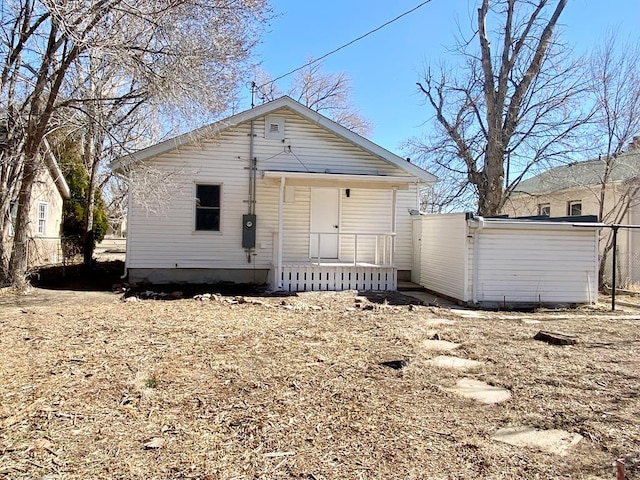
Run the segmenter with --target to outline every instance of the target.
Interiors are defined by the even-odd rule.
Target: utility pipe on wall
[[[250,215],[255,215],[255,208],[256,176],[257,163],[254,154],[255,125],[255,121],[251,119],[250,126],[249,163],[249,168],[248,207],[247,213]],[[247,262],[251,264],[251,259],[253,248],[250,247],[245,249],[247,254]],[[254,228],[256,228],[254,224]]]

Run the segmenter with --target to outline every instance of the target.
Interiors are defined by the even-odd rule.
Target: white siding
[[[513,230],[492,228],[483,230],[480,234],[477,270],[477,293],[479,302],[494,302],[510,304],[514,302],[547,303],[588,303],[594,300],[597,290],[597,247],[593,230],[535,230],[531,229]]]
[[[422,215],[421,256],[420,284],[430,290],[464,301],[468,300],[465,286],[467,277],[466,271],[467,265],[467,224],[465,214],[434,215]]]
[[[285,141],[264,139],[264,119],[255,120],[254,154],[257,159],[258,175],[256,190],[256,249],[250,265],[241,244],[242,232],[242,216],[247,211],[250,122],[225,131],[216,138],[160,155],[146,162],[152,169],[167,174],[166,193],[158,195],[162,189],[139,186],[150,182],[133,183],[133,195],[129,215],[127,263],[130,268],[270,268],[274,259],[274,236],[278,228],[278,209],[279,187],[277,181],[261,179],[261,172],[266,170],[309,171],[324,173],[408,176],[407,172],[380,159],[294,114],[287,108],[272,113],[285,117]],[[358,231],[376,230],[383,226],[390,231],[390,192],[352,188],[350,202],[343,213],[342,228]],[[284,204],[284,251],[286,261],[308,260],[310,187],[295,186],[295,200]],[[221,232],[194,232],[194,195],[196,183],[222,184]],[[398,192],[396,256],[396,265],[401,269],[411,269],[411,227],[408,209],[416,208],[417,188]]]
[[[525,224],[521,222],[493,221],[482,229],[477,228],[477,222],[467,222],[464,214],[426,215],[420,217],[421,229],[421,259],[420,284],[433,291],[466,302],[474,302],[495,305],[524,303],[528,304],[547,303],[591,303],[597,301],[597,230],[582,228],[566,228],[555,225]],[[477,263],[473,258],[477,251]]]
[[[240,158],[238,153],[248,149],[246,138],[248,127],[236,134],[223,134],[219,144],[211,142],[189,147],[163,155],[153,161],[152,168],[168,174],[166,198],[158,202],[156,190],[145,187],[143,191],[136,190],[137,182],[133,181],[134,199],[131,203],[130,224],[128,242],[128,268],[209,268],[237,266],[247,268],[246,252],[241,248],[242,224],[242,214],[247,212],[248,171],[244,168],[248,165],[247,154]],[[195,183],[221,184],[221,232],[196,232],[194,217]],[[146,204],[160,212],[147,214]]]
[[[330,173],[409,176],[407,172],[376,157],[320,127],[309,122],[287,109],[280,109],[276,114],[285,118],[285,140],[270,140],[264,138],[264,119],[255,120],[255,153],[259,170],[281,170],[305,172],[309,171],[323,173],[328,169]]]
[[[349,198],[341,191],[342,204],[341,213],[341,233],[392,233],[392,218],[393,194],[391,190],[364,189],[351,188]],[[417,197],[417,189],[413,187],[408,190],[398,190],[396,198],[396,231],[394,263],[401,270],[410,270],[412,261],[412,227],[409,209],[416,209]],[[375,236],[360,236],[358,243],[358,260],[364,262],[373,262],[375,254]],[[352,236],[343,236],[341,243],[341,257],[346,258],[353,258],[354,240]],[[383,239],[379,238],[379,251],[381,251]]]

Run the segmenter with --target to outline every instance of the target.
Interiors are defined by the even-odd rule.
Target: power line
[[[335,53],[359,41],[393,23],[405,16],[410,14],[430,2],[432,0],[426,0],[413,8],[403,13],[370,31],[327,53],[318,58],[311,61],[280,76],[257,87],[259,89],[269,84],[273,83],[294,73],[321,61],[326,58]]]

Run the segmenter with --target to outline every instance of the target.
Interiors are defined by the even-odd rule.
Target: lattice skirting
[[[325,291],[330,290],[334,291],[347,290],[397,290],[397,269],[393,267],[332,266],[313,265],[291,266],[284,265],[279,285],[274,286],[285,291]]]

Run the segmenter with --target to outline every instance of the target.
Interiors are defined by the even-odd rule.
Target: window
[[[220,231],[220,199],[221,185],[196,185],[196,231]]]
[[[538,215],[541,216],[550,216],[550,206],[549,202],[544,204],[538,204]]]
[[[578,216],[582,215],[582,206],[581,201],[569,201],[568,204],[567,214],[570,216]]]
[[[37,217],[38,221],[37,226],[37,236],[46,236],[47,230],[47,203],[43,202],[38,202],[37,207]]]

